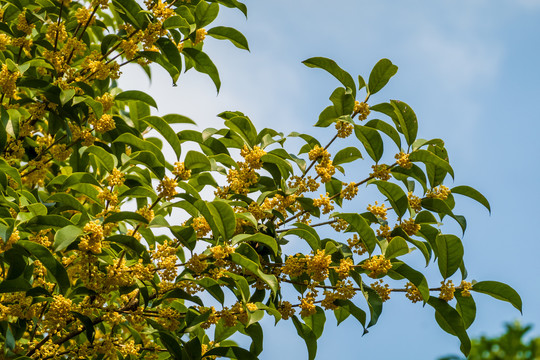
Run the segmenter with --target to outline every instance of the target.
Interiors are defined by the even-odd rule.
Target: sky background
[[[140,70],[126,69],[121,85],[124,90],[138,89],[150,92],[158,102],[160,114],[177,113],[192,117],[200,128],[223,126],[215,115],[225,110],[239,110],[248,115],[259,129],[270,127],[288,134],[292,131],[310,133],[326,143],[332,135],[313,126],[322,110],[330,104],[328,97],[340,84],[324,71],[305,67],[300,61],[316,56],[330,57],[355,77],[360,73],[367,79],[374,64],[381,58],[388,58],[399,67],[398,73],[383,90],[370,100],[371,105],[394,98],[404,101],[414,109],[419,121],[419,138],[444,138],[456,176],[447,186],[470,185],[481,191],[491,201],[491,215],[479,204],[458,195],[456,213],[466,215],[468,228],[463,239],[469,279],[502,281],[514,287],[523,298],[523,317],[511,305],[480,294],[475,295],[477,318],[469,330],[470,337],[501,334],[504,322],[516,320],[536,325],[530,335],[540,336],[540,267],[538,260],[540,240],[533,226],[539,219],[538,169],[540,70],[540,0],[370,1],[356,0],[312,1],[309,0],[247,1],[248,20],[239,11],[222,8],[218,22],[210,26],[224,25],[237,28],[248,38],[251,52],[241,51],[228,42],[207,38],[204,47],[220,71],[222,86],[218,96],[208,76],[191,71],[181,76],[177,87],[173,87],[167,73],[156,67],[151,85]],[[432,359],[459,351],[459,340],[437,328],[432,308],[410,303],[402,294],[394,294],[387,303],[378,324],[364,337],[356,320],[348,319],[338,327],[332,313],[328,312],[325,332],[318,342],[318,359],[376,357],[380,359]],[[265,333],[263,360],[307,358],[307,349],[290,322],[280,322],[276,328],[271,319],[262,323]],[[431,286],[439,284],[437,264],[432,264]]]

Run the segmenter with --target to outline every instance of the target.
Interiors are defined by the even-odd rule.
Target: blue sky
[[[533,226],[539,217],[538,154],[540,114],[537,107],[540,90],[540,42],[540,0],[370,1],[337,0],[328,2],[274,0],[270,1],[247,1],[249,16],[247,20],[238,12],[223,9],[218,23],[240,29],[249,40],[251,52],[240,51],[229,43],[208,38],[204,45],[220,71],[222,87],[218,97],[209,78],[192,71],[182,75],[178,88],[173,88],[167,74],[156,68],[151,86],[138,70],[127,70],[128,77],[121,84],[123,88],[148,90],[157,99],[161,114],[174,112],[189,116],[203,128],[221,126],[215,115],[224,110],[240,110],[249,115],[258,128],[271,127],[284,132],[297,131],[313,134],[325,143],[330,137],[326,131],[312,127],[322,109],[329,104],[328,97],[339,83],[322,71],[305,67],[300,61],[315,56],[331,57],[354,76],[361,73],[365,78],[379,58],[388,58],[400,68],[387,87],[371,100],[371,104],[392,99],[403,100],[413,108],[419,118],[419,138],[444,138],[456,174],[455,185],[469,184],[484,193],[492,205],[492,215],[479,205],[461,197],[456,212],[467,216],[468,228],[463,239],[469,279],[503,281],[514,287],[522,295],[524,312],[523,317],[510,305],[479,294],[475,296],[478,309],[476,322],[469,330],[471,336],[496,335],[503,331],[503,322],[516,319],[536,325],[531,334],[540,335],[540,269],[537,258],[540,242]],[[411,303],[398,293],[386,305],[379,324],[362,337],[359,324],[349,319],[337,328],[332,314],[328,313],[325,333],[319,340],[318,359],[375,357],[382,359],[433,359],[449,353],[459,353],[458,340],[438,329],[431,309]],[[283,322],[274,328],[272,321],[266,321],[263,359],[308,358],[305,346],[290,322]]]

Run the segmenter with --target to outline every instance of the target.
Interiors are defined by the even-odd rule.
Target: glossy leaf
[[[432,306],[441,316],[445,320],[446,324],[461,341],[461,350],[466,357],[469,353],[471,348],[471,343],[469,338],[466,332],[463,320],[458,312],[453,308],[445,301],[434,297],[429,297],[428,304]]]
[[[494,281],[481,281],[473,284],[472,290],[478,292],[482,293],[487,294],[497,299],[508,302],[521,312],[522,312],[522,301],[520,295],[510,286],[500,282]]]
[[[390,259],[407,254],[410,251],[405,240],[402,237],[396,236],[391,239],[391,240],[388,244],[388,246],[387,246],[384,254],[385,258]]]
[[[464,248],[461,241],[456,235],[438,235],[436,239],[438,254],[438,264],[440,272],[444,279],[446,279],[453,275],[459,268],[463,261]]]
[[[407,196],[400,186],[389,182],[385,181],[378,180],[378,181],[371,182],[376,185],[380,192],[385,196],[386,196],[392,207],[400,219],[404,214],[405,214],[408,208],[409,204]]]
[[[375,130],[369,127],[364,126],[360,125],[356,125],[354,128],[355,135],[361,142],[366,150],[366,151],[375,162],[379,161],[383,155],[384,147],[382,139],[379,133]]]
[[[130,91],[125,91],[115,96],[115,100],[120,101],[125,101],[132,100],[141,101],[157,109],[157,104],[153,98],[151,96],[144,92],[136,90],[128,90]]]
[[[368,85],[368,89],[370,94],[374,94],[381,90],[388,82],[392,76],[393,76],[397,73],[398,67],[391,62],[390,60],[386,59],[380,59],[377,63],[372,70],[369,77]]]
[[[491,210],[490,205],[488,201],[480,192],[473,188],[468,186],[458,186],[456,187],[451,188],[451,193],[456,194],[460,194],[468,197],[477,201],[488,209],[489,213]]]
[[[207,35],[211,36],[217,39],[223,39],[231,41],[235,46],[241,49],[248,50],[249,52],[249,47],[248,42],[244,35],[236,29],[228,27],[222,26],[218,26],[208,30]]]
[[[370,254],[373,252],[378,241],[373,230],[366,221],[363,217],[358,214],[354,213],[339,213],[334,215],[335,217],[340,218],[344,220],[358,233],[361,240],[362,240]]]
[[[347,88],[351,89],[353,97],[356,98],[356,85],[351,75],[338,66],[336,62],[330,59],[322,57],[314,57],[303,61],[303,64],[309,67],[316,68],[320,68],[327,71],[343,84]]]

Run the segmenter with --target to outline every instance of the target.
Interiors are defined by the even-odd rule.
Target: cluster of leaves
[[[478,338],[472,339],[472,345],[471,352],[467,359],[472,360],[532,360],[540,358],[539,349],[540,351],[540,338],[534,338],[527,341],[523,338],[532,328],[532,324],[522,327],[519,322],[511,323],[505,324],[506,332],[500,336],[489,338],[485,336]],[[440,357],[439,360],[466,360],[462,357],[457,355]]]
[[[476,307],[470,292],[486,293],[522,309],[519,295],[506,284],[490,281],[452,285],[449,279],[460,270],[463,281],[466,277],[461,238],[442,232],[442,219],[451,217],[465,230],[465,218],[454,213],[454,194],[466,195],[489,208],[487,200],[470,186],[445,187],[442,182],[453,173],[442,140],[417,140],[418,124],[413,110],[400,100],[369,106],[369,96],[381,90],[398,69],[386,58],[376,64],[366,83],[361,76],[358,83],[332,60],[312,57],[303,63],[326,70],[343,84],[330,95],[331,105],[322,111],[317,126],[335,125],[337,133],[325,146],[308,134],[289,134],[306,142],[296,154],[285,149],[286,136],[271,128],[258,131],[248,117],[239,112],[223,112],[224,128],[174,131],[173,127],[194,122],[181,115],[151,116],[156,101],[144,92],[119,90],[115,82],[123,66],[136,62],[150,74],[150,62],[167,69],[175,85],[182,70],[194,69],[209,75],[219,90],[220,81],[216,68],[202,49],[206,35],[229,40],[238,48],[248,49],[247,41],[237,30],[223,26],[204,30],[216,17],[221,5],[247,11],[237,0],[202,1],[198,0],[146,1],[143,6],[133,0],[93,1],[8,0],[2,2],[0,100],[0,334],[4,358],[37,359],[68,358],[155,358],[194,359],[224,357],[253,360],[261,353],[263,332],[259,322],[266,313],[277,321],[291,319],[307,345],[310,359],[315,358],[317,338],[321,336],[326,318],[324,309],[333,311],[339,323],[351,315],[366,329],[375,325],[390,292],[405,292],[410,299],[432,305],[441,328],[461,339],[463,353],[469,353],[470,342],[465,329],[474,321]],[[444,286],[430,288],[424,274],[405,263],[406,255],[416,248],[428,264],[436,259]],[[378,190],[382,204],[369,205],[364,213],[333,212],[335,206],[351,201],[364,186]],[[362,152],[373,160],[373,172],[346,182],[343,165],[363,160]],[[397,162],[383,165],[384,135],[395,143]],[[330,146],[354,132],[358,143],[329,155]],[[237,331],[253,339],[249,350],[239,346],[229,339]],[[287,256],[300,238],[312,251]],[[318,228],[329,225],[335,230],[335,237],[321,239]],[[162,150],[164,140],[171,146],[177,161],[169,162]],[[372,110],[381,113],[387,120],[366,120]],[[406,286],[392,289],[381,282],[387,278]],[[200,150],[182,151],[186,142],[197,144]],[[357,91],[366,91],[365,101],[356,101]],[[212,189],[216,197],[202,196]],[[148,136],[151,129],[162,137]],[[429,294],[440,290],[439,298]],[[369,285],[368,278],[379,280]]]

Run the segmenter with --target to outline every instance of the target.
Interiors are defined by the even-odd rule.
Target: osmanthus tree
[[[152,116],[150,110],[157,102],[144,92],[119,90],[116,81],[127,64],[138,64],[150,74],[150,62],[167,69],[175,85],[182,71],[192,69],[209,75],[219,90],[220,80],[215,66],[203,50],[205,36],[229,40],[239,48],[249,48],[245,37],[232,27],[210,27],[222,5],[246,12],[246,7],[235,0],[145,0],[143,5],[133,0],[58,1],[54,0],[2,0],[0,30],[0,125],[0,337],[3,358],[34,359],[135,359],[194,359],[222,357],[255,360],[262,351],[263,330],[258,323],[265,315],[292,321],[313,360],[329,309],[340,322],[352,315],[364,330],[375,325],[390,294],[401,292],[412,301],[431,306],[442,329],[458,337],[466,355],[471,347],[466,331],[476,316],[472,293],[486,293],[522,309],[519,295],[506,284],[491,281],[467,282],[461,237],[443,232],[442,220],[456,221],[465,231],[465,218],[454,213],[454,195],[465,195],[490,208],[482,194],[467,185],[449,188],[443,184],[453,173],[443,141],[417,139],[418,122],[412,108],[400,101],[370,105],[370,96],[381,90],[398,69],[386,58],[376,64],[366,82],[360,76],[357,82],[331,59],[309,58],[304,64],[326,70],[343,84],[330,95],[331,105],[323,110],[316,125],[336,131],[329,139],[317,139],[306,134],[289,134],[306,142],[300,149],[286,149],[287,137],[272,128],[257,130],[247,116],[235,111],[220,113],[225,128],[174,131],[193,121],[179,114]],[[406,263],[412,250],[424,256],[426,264],[436,261],[442,284],[429,285],[424,274],[432,268],[414,269]],[[371,172],[343,174],[343,164],[363,161],[373,164]],[[237,331],[252,338],[251,346],[246,350],[229,339]],[[377,194],[367,203],[354,197],[367,188]],[[312,251],[294,254],[290,242],[306,244]],[[367,211],[359,213],[338,211],[346,202]],[[176,158],[172,161],[162,153],[163,140],[173,149]],[[354,134],[356,146],[340,148],[343,139]],[[332,238],[319,238],[323,227],[334,228]],[[182,151],[186,141],[197,144],[201,150]],[[214,192],[215,198],[200,195]]]

